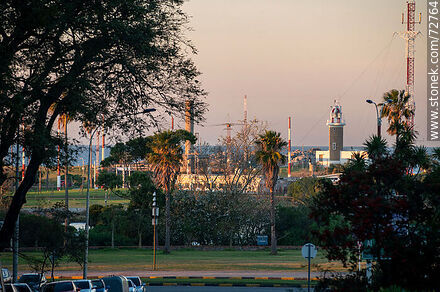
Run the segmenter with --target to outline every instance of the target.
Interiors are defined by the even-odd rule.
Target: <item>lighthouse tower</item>
[[[336,100],[335,100],[330,112],[330,118],[327,122],[329,129],[329,164],[336,163],[340,163],[341,159],[341,152],[343,148],[343,127],[346,125],[342,117],[342,108]]]

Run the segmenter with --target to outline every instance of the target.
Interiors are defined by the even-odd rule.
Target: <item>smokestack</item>
[[[193,134],[194,134],[194,126],[193,109],[193,105],[192,101],[188,99],[185,103],[185,130]],[[185,144],[185,151],[187,167],[187,174],[193,173],[194,168],[193,161],[193,149],[192,145],[190,141],[186,141]]]
[[[288,176],[290,179],[291,175],[291,117],[288,117]]]

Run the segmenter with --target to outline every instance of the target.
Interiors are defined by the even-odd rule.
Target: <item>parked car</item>
[[[96,290],[97,289],[93,288],[93,284],[92,284],[91,280],[76,280],[74,281],[73,281],[76,286],[79,290],[79,291],[86,292],[96,292]]]
[[[127,280],[128,282],[129,292],[136,292],[136,286],[131,280]]]
[[[38,292],[43,284],[47,283],[47,281],[44,275],[45,274],[31,273],[26,273],[28,274],[24,274],[19,278],[18,283],[23,283],[28,284],[28,285],[34,292]]]
[[[102,278],[105,284],[106,289],[108,289],[108,292],[129,292],[128,281],[124,276],[108,276],[110,277],[106,277]]]
[[[140,277],[136,276],[128,276],[127,279],[132,281],[136,287],[136,291],[134,292],[146,292],[146,284],[141,281]]]
[[[26,284],[24,283],[17,283],[13,284],[5,284],[5,291],[3,292],[32,292],[31,288]]]
[[[58,282],[53,282],[44,284],[41,288],[41,292],[76,292],[80,291],[73,282],[74,281],[56,281]]]
[[[108,290],[106,289],[104,281],[101,279],[94,279],[96,280],[91,280],[93,287],[96,291],[97,292],[107,292]]]
[[[6,268],[2,268],[3,281],[6,283],[8,283],[12,282],[12,275],[8,269]]]

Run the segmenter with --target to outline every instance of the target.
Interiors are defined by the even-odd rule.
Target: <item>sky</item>
[[[201,81],[208,94],[206,101],[210,106],[204,124],[195,126],[195,132],[200,133],[201,141],[216,145],[219,137],[227,134],[223,127],[212,125],[243,120],[243,97],[247,94],[249,119],[257,118],[268,123],[270,129],[280,132],[287,139],[287,117],[292,116],[292,145],[328,145],[328,129],[326,122],[329,116],[330,107],[336,98],[341,104],[346,125],[344,129],[344,146],[361,146],[365,140],[376,131],[376,114],[374,106],[366,103],[366,99],[381,101],[383,93],[393,89],[404,89],[406,72],[405,53],[405,42],[393,33],[405,30],[401,17],[406,5],[404,0],[332,0],[190,0],[184,4],[183,9],[190,17],[189,26],[193,29],[186,34],[199,52],[193,58],[202,74]],[[426,141],[426,59],[426,1],[416,2],[416,12],[422,12],[422,23],[415,27],[423,33],[416,41],[415,74],[416,128],[420,133],[418,143],[430,146],[440,146]],[[184,127],[183,121],[176,121],[177,126]]]

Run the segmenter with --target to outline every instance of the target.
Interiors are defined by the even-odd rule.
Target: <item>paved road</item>
[[[251,291],[260,292],[307,292],[307,288],[271,288],[261,287],[263,288],[257,287],[193,287],[179,286],[175,287],[169,286],[152,286],[147,289],[148,292],[227,292],[247,292]],[[310,291],[315,291],[311,287]]]

